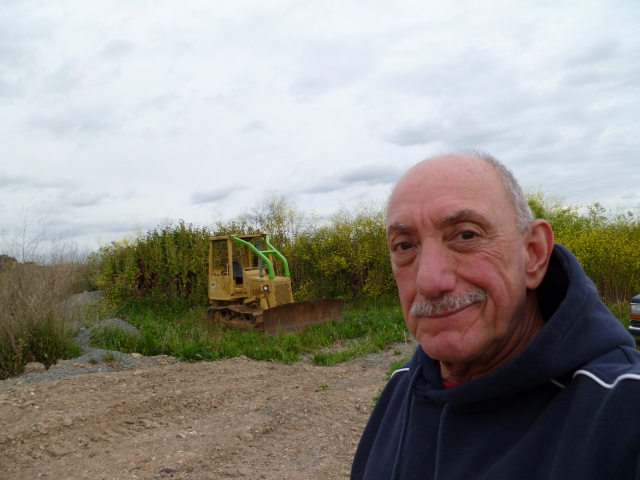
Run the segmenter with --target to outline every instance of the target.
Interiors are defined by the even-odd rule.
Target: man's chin
[[[418,338],[418,341],[425,353],[431,358],[444,363],[457,364],[467,364],[477,357],[477,348],[472,345],[467,345],[461,344],[460,336],[451,332],[442,333],[435,337],[423,338]]]

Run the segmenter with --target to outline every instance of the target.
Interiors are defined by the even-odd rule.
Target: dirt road
[[[18,385],[15,380],[0,390],[0,479],[52,478],[57,479],[123,479],[172,478],[195,479],[239,478],[254,479],[347,479],[354,451],[373,404],[373,398],[384,385],[389,364],[398,358],[398,348],[408,355],[414,346],[403,344],[378,355],[372,355],[333,367],[317,367],[306,361],[291,365],[254,361],[244,358],[218,362],[187,363],[177,362],[170,357],[155,358],[151,364],[135,368],[112,367],[107,371],[71,376],[61,379]]]

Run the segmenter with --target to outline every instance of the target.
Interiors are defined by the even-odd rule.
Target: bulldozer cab
[[[269,234],[250,234],[248,235],[234,235],[210,237],[209,268],[209,300],[212,305],[222,305],[241,304],[256,308],[265,309],[293,302],[288,264],[284,256],[269,243]],[[275,275],[278,269],[283,275]],[[275,263],[276,258],[280,263]]]

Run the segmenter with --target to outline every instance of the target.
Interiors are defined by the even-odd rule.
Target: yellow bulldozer
[[[331,320],[341,322],[343,301],[339,299],[319,299],[295,302],[293,298],[291,281],[288,263],[285,257],[271,245],[269,234],[261,234],[233,235],[210,237],[209,264],[209,294],[210,306],[208,316],[210,320],[226,325],[231,328],[245,330],[254,328],[275,336],[278,331],[289,332],[298,332],[303,330],[306,326]],[[279,260],[279,265],[282,275],[276,275],[275,259]]]

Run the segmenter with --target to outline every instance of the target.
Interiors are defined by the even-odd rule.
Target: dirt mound
[[[317,367],[306,361],[291,365],[254,361],[242,358],[219,362],[185,363],[166,357],[147,359],[128,368],[119,364],[99,371],[32,383],[17,379],[0,383],[0,461],[3,478],[20,479],[47,478],[127,479],[168,478],[200,479],[221,478],[273,479],[335,479],[348,478],[354,451],[373,404],[373,398],[384,385],[389,364],[398,358],[398,349],[409,356],[415,345],[397,345],[383,354],[372,355],[333,367]]]

